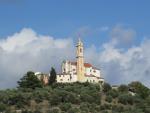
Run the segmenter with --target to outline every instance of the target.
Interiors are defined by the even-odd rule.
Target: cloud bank
[[[126,84],[132,81],[140,81],[146,85],[146,86],[150,87],[150,81],[149,83],[150,77],[150,48],[150,39],[144,39],[139,46],[134,46],[133,41],[135,40],[136,36],[136,31],[130,28],[124,28],[124,27],[120,25],[115,25],[110,32],[110,38],[111,38],[109,42],[105,43],[101,46],[100,45],[99,50],[98,52],[97,47],[93,46],[88,48],[85,52],[87,61],[91,61],[94,64],[99,67],[101,67],[101,69],[103,76],[107,82],[108,82],[115,85],[118,84]],[[127,49],[126,46],[129,46]]]
[[[0,89],[7,88],[16,87],[17,82],[23,75],[25,73],[30,70],[36,71],[40,71],[48,73],[51,66],[54,66],[57,70],[59,72],[62,60],[66,59],[75,60],[75,49],[74,44],[72,38],[57,39],[50,36],[46,36],[40,35],[31,29],[25,28],[19,32],[7,37],[7,38],[0,39]],[[89,48],[85,48],[85,60],[92,63],[96,66],[100,68],[102,72],[102,76],[104,77],[106,81],[112,84],[117,84],[128,83],[132,81],[138,80],[150,87],[150,82],[149,84],[150,76],[150,50],[148,49],[150,46],[150,40],[143,40],[139,46],[133,46],[127,49],[119,48],[117,47],[121,42],[127,38],[127,42],[130,42],[135,36],[136,32],[131,29],[126,29],[121,27],[115,26],[111,32],[112,38],[109,42],[105,43],[101,46],[97,47],[93,46],[89,46]]]
[[[0,40],[0,88],[4,88],[15,87],[16,85],[16,81],[18,81],[23,75],[25,73],[30,70],[37,71],[47,72],[48,73],[51,67],[52,66],[56,67],[59,71],[60,63],[63,59],[69,59],[73,58],[73,54],[69,54],[74,51],[73,41],[72,40],[68,38],[64,39],[55,39],[52,37],[39,35],[36,33],[31,29],[29,29],[25,28],[18,33],[16,33],[12,36],[10,36],[4,39]]]

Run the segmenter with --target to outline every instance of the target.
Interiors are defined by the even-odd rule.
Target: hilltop
[[[0,93],[0,112],[5,113],[150,113],[150,90],[139,82],[133,82],[128,85],[121,85],[116,89],[112,89],[110,85],[106,83],[104,84],[103,89],[101,89],[99,84],[84,83],[80,83],[75,83],[65,84],[59,83],[55,83],[50,86],[46,86],[42,88],[37,88],[33,89],[29,88],[21,88],[15,89],[1,90]]]

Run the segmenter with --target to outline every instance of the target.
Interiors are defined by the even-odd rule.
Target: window
[[[95,80],[92,81],[95,82]]]
[[[60,79],[60,81],[63,81],[63,79]]]
[[[80,47],[80,52],[81,54],[82,50]]]
[[[69,82],[69,79],[68,80]]]
[[[58,76],[61,77],[61,75]]]
[[[70,79],[71,81],[72,77],[70,74]]]

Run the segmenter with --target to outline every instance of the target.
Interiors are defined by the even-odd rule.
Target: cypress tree
[[[52,66],[50,73],[49,81],[49,85],[51,85],[56,82],[56,72],[54,68]]]

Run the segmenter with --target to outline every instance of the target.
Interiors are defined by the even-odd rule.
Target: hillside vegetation
[[[100,90],[100,85],[98,84],[83,83],[61,84],[55,83],[50,86],[46,86],[42,88],[37,88],[33,89],[29,88],[22,88],[7,90],[1,90],[0,93],[0,112],[9,113],[14,113],[18,112],[23,113],[150,113],[150,92],[148,88],[147,88],[139,82],[132,82],[131,84],[127,85],[122,85],[117,89],[119,90],[111,89],[110,85],[105,83],[102,90],[101,88]],[[130,88],[135,95],[131,94],[128,90]]]
[[[49,84],[46,85],[40,80],[35,76],[34,72],[28,71],[18,82],[18,87],[15,89],[0,90],[0,113],[150,113],[150,89],[146,87],[142,84],[139,82],[133,82],[127,85],[121,85],[116,89],[117,88],[113,89],[112,88],[108,83],[104,83],[103,86],[99,84],[94,84],[86,82],[86,83],[70,83],[65,84],[60,83],[56,83],[56,73],[53,67],[50,73],[51,75],[51,79],[49,80]]]

